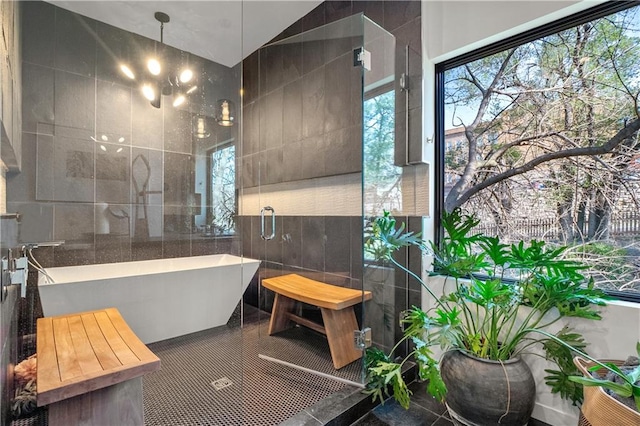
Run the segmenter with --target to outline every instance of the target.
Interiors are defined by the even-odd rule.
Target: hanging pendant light
[[[232,101],[226,99],[222,99],[217,101],[215,117],[219,125],[227,127],[233,126],[235,118],[235,107]]]
[[[211,134],[211,127],[209,123],[210,118],[202,115],[196,115],[193,120],[193,133],[197,139],[203,139],[208,138]]]
[[[143,80],[141,90],[144,97],[156,108],[161,108],[161,96],[172,96],[171,102],[174,107],[178,107],[186,103],[189,95],[196,91],[197,87],[193,70],[188,67],[184,67],[178,70],[171,70],[169,65],[162,63],[163,56],[157,52],[153,52],[148,58],[146,62],[145,67],[142,71],[136,72],[126,63],[120,63],[119,68],[123,75],[132,80],[136,80],[136,74],[140,74]],[[160,12],[155,12],[154,17],[160,24],[160,38],[161,52],[165,50],[163,34],[164,32],[164,24],[170,22],[170,17],[166,13]]]

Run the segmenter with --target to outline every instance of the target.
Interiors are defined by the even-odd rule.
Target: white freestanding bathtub
[[[260,261],[226,254],[216,255],[65,267],[45,268],[50,279],[40,272],[38,285],[44,316],[53,316],[111,307],[117,308],[130,327],[144,343],[150,343],[226,324],[259,266]]]

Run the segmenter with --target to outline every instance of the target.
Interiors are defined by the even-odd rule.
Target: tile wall
[[[361,70],[353,65],[352,49],[363,41],[347,37],[327,40],[315,36],[319,27],[361,12],[391,33],[396,37],[395,68],[404,70],[407,51],[409,55],[411,89],[408,96],[409,113],[407,121],[405,92],[400,91],[396,77],[396,146],[405,146],[405,129],[408,124],[410,142],[421,142],[421,9],[419,1],[327,1],[285,30],[274,41],[305,33],[296,43],[263,47],[243,61],[243,84],[244,132],[241,163],[243,191],[254,211],[243,210],[241,214],[243,255],[266,260],[259,271],[262,277],[294,272],[314,279],[352,288],[362,288],[365,274],[365,289],[373,292],[375,298],[366,305],[365,324],[373,325],[374,340],[377,345],[389,348],[400,334],[397,319],[399,312],[420,303],[419,283],[392,269],[381,270],[362,263],[363,223],[361,210],[332,203],[332,197],[321,198],[323,184],[332,186],[343,177],[347,198],[360,199],[362,193],[348,185],[361,180]],[[265,242],[260,237],[259,200],[266,202],[276,198],[273,207],[283,206],[284,211],[277,218],[275,239]],[[260,292],[256,280],[245,294],[246,300],[268,311],[271,307],[270,292]],[[421,259],[420,252],[398,253],[399,259],[416,271],[420,271]],[[422,217],[412,212],[398,218],[415,230],[422,229]],[[305,194],[310,193],[326,202],[315,201]],[[306,204],[296,207],[296,200]]]
[[[207,139],[195,139],[193,122],[196,116],[212,117],[215,100],[222,98],[238,101],[240,66],[230,68],[166,46],[152,40],[79,15],[45,2],[24,2],[23,15],[23,139],[22,172],[7,176],[7,209],[24,214],[19,236],[22,242],[66,241],[60,248],[35,250],[44,266],[55,266],[115,262],[207,254],[237,250],[238,245],[230,239],[203,238],[201,228],[207,221],[205,177],[196,175],[196,164],[206,162],[206,151],[219,142],[237,138],[237,127],[215,129]],[[127,79],[118,69],[119,60],[128,60],[134,67],[143,68],[142,59],[155,50],[163,53],[165,65],[177,69],[187,63],[195,70],[198,89],[180,109],[172,108],[170,98],[165,95],[160,109],[153,108],[140,92],[138,83]],[[194,193],[201,193],[202,204],[194,211],[190,203]]]

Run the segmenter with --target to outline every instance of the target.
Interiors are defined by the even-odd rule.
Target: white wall
[[[423,70],[424,79],[423,108],[424,112],[423,121],[425,152],[430,163],[434,162],[434,145],[431,141],[434,133],[434,120],[433,109],[428,106],[434,105],[434,64],[448,59],[596,5],[603,2],[599,0],[567,1],[455,1],[451,0],[437,1],[428,0],[422,2]],[[640,338],[640,305],[616,301],[602,310],[602,321],[578,321],[576,329],[582,333],[590,344],[587,351],[599,358],[623,359],[635,353],[635,344]],[[537,401],[533,417],[555,426],[576,425],[578,417],[578,409],[556,396],[551,395],[544,383],[544,369],[550,366],[542,360],[531,358],[529,362],[537,382]],[[425,238],[433,237],[434,203],[430,203],[430,218],[425,221]],[[434,193],[434,167],[430,167],[430,194]],[[423,307],[429,306],[428,296],[423,294]]]

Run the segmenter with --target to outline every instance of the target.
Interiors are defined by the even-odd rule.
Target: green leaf
[[[632,392],[631,385],[627,383],[621,384],[607,380],[603,379],[588,378],[579,376],[571,376],[567,378],[574,382],[579,383],[586,386],[600,386],[611,390],[617,394],[624,397],[632,397]]]
[[[365,250],[374,255],[377,260],[389,259],[393,252],[403,247],[415,246],[421,249],[426,249],[424,242],[420,237],[420,233],[404,232],[405,224],[403,223],[398,227],[396,227],[396,221],[388,211],[384,211],[383,216],[377,217],[374,221],[370,229],[367,230],[367,238],[365,242]]]
[[[403,327],[405,336],[413,336],[418,337],[424,334],[426,328],[429,328],[430,320],[427,315],[422,309],[413,306],[410,310],[405,312],[405,315],[401,318],[401,323]]]
[[[509,246],[500,242],[498,237],[490,237],[482,236],[479,240],[479,245],[490,259],[494,265],[498,265],[503,266],[511,262],[512,258],[508,250]]]
[[[544,339],[543,347],[547,359],[553,362],[558,366],[559,370],[545,370],[549,375],[545,377],[545,383],[551,387],[551,392],[560,394],[562,398],[570,400],[575,405],[582,402],[583,398],[582,388],[568,378],[581,375],[579,371],[573,362],[573,353],[567,347],[552,339]],[[569,327],[566,326],[554,335],[555,337],[573,348],[583,351],[586,346],[584,339],[580,334],[572,331]]]
[[[545,371],[548,375],[544,377],[545,383],[551,388],[551,393],[555,394],[558,393],[563,398],[572,401],[573,405],[577,405],[582,402],[584,398],[582,387],[571,379],[578,376],[569,375],[564,372],[557,370],[545,369]]]
[[[384,352],[379,349],[375,347],[370,347],[365,350],[365,358],[364,356],[366,370],[368,370],[373,367],[375,367],[378,363],[383,362],[389,362],[390,360],[388,356]]]
[[[378,362],[377,366],[369,369],[370,374],[382,379],[382,382],[385,386],[390,385],[393,390],[393,396],[403,408],[408,409],[409,405],[411,392],[406,385],[401,374],[401,364],[386,362]],[[381,392],[377,392],[373,395],[381,397]],[[386,390],[384,392],[388,394]]]
[[[516,287],[508,284],[499,279],[483,280],[472,278],[472,283],[466,296],[467,300],[482,306],[489,308],[496,306],[502,306],[509,305],[514,299]]]

